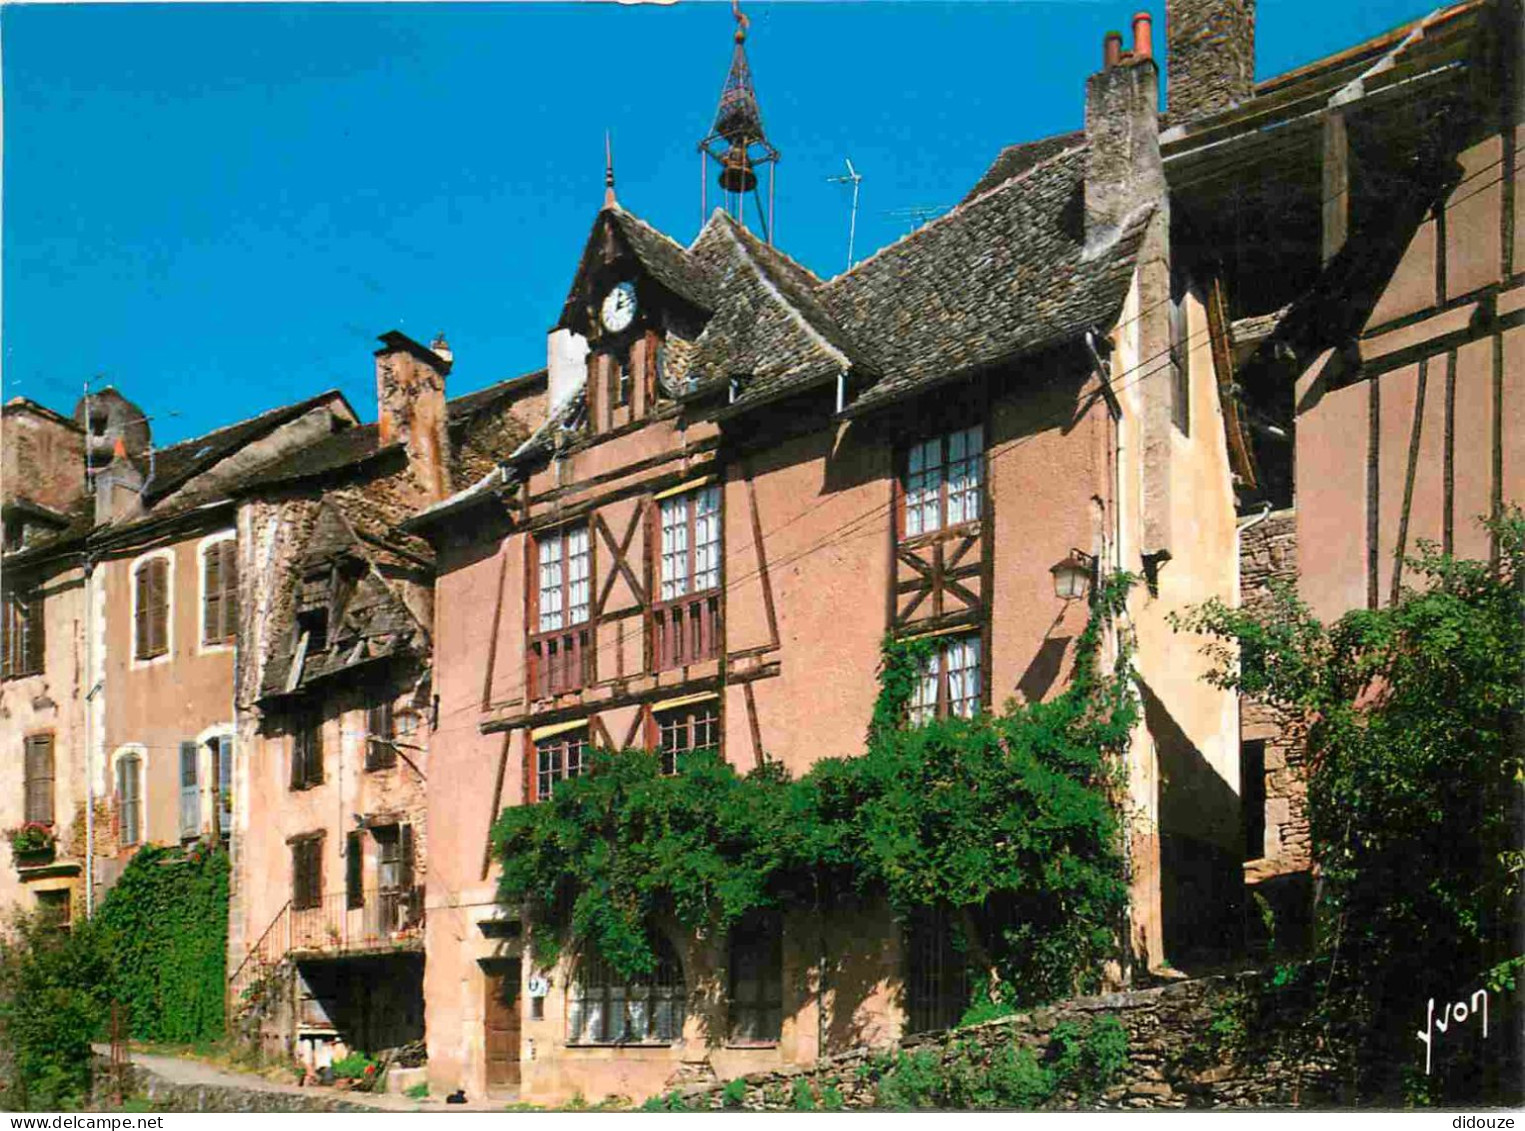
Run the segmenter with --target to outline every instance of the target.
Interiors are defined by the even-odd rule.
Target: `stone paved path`
[[[342,1099],[346,1102],[385,1111],[418,1112],[500,1111],[511,1101],[507,1099],[478,1100],[462,1105],[445,1105],[441,1099],[416,1100],[401,1095],[360,1093],[322,1088],[306,1088],[272,1081],[260,1076],[220,1067],[193,1059],[158,1055],[130,1049],[130,1060],[137,1067],[152,1073],[170,1083],[191,1086],[204,1085],[311,1097],[316,1094]],[[110,1046],[98,1043],[93,1049],[103,1057],[110,1057]]]

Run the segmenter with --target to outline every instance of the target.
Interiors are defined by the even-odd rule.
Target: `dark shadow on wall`
[[[1027,703],[1036,703],[1042,701],[1052,687],[1060,672],[1067,649],[1073,640],[1071,636],[1047,638],[1035,654],[1017,684],[1017,689]]]
[[[1243,885],[1241,809],[1238,795],[1207,761],[1146,682],[1138,680],[1147,728],[1153,738],[1158,762],[1162,927],[1165,958],[1179,970],[1208,967],[1243,953]]]
[[[300,1021],[304,1029],[315,1029],[326,1023],[350,1049],[371,1053],[421,1040],[424,1036],[423,955],[407,954],[351,957],[299,963],[299,970],[305,989]]]

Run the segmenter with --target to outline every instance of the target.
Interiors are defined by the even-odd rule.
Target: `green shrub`
[[[722,1106],[726,1108],[740,1108],[745,1102],[747,1090],[746,1080],[739,1077],[728,1082],[722,1091]]]
[[[404,1095],[411,1099],[420,1100],[427,1098],[429,1094],[429,1087],[427,1082],[420,1082],[406,1089]]]
[[[800,1076],[795,1079],[792,1091],[791,1103],[794,1110],[804,1112],[816,1110],[816,1100],[809,1081],[806,1077]]]
[[[0,1074],[7,1086],[6,1106],[18,1110],[60,1110],[77,1104],[88,1092],[91,1081],[91,1042],[102,1035],[108,1009],[110,972],[88,922],[63,932],[46,922],[24,916],[13,921],[0,940]]]
[[[345,1079],[369,1081],[377,1070],[377,1061],[364,1053],[356,1051],[334,1061],[330,1067],[330,1073],[334,1079]]]

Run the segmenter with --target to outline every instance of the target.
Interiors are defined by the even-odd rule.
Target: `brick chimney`
[[[1119,32],[1109,32],[1103,43],[1103,69],[1088,79],[1086,93],[1085,235],[1088,248],[1108,241],[1133,211],[1145,203],[1163,203],[1165,187],[1158,141],[1158,68],[1152,56],[1150,17],[1145,12],[1134,17],[1132,48],[1123,51]]]
[[[1166,35],[1168,55],[1168,110],[1172,126],[1228,109],[1250,98],[1254,91],[1255,0],[1166,0]]]
[[[383,347],[375,351],[376,363],[379,437],[383,445],[401,441],[405,447],[410,472],[427,499],[437,501],[449,494],[449,446],[445,392],[445,380],[452,362],[395,330],[380,336]]]

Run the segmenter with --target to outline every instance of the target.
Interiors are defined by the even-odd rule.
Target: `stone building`
[[[136,405],[110,387],[81,400],[70,420],[21,399],[7,404],[4,417],[6,553],[4,557],[5,677],[0,686],[0,740],[5,748],[0,824],[34,823],[51,830],[51,849],[14,857],[15,873],[0,873],[0,903],[43,907],[63,918],[84,910],[87,861],[94,857],[94,898],[99,898],[137,847],[227,834],[234,752],[233,676],[237,613],[231,485],[251,469],[355,419],[339,393],[326,393],[165,448],[153,447],[150,422]],[[94,798],[94,822],[86,820],[87,798]]]
[[[1133,897],[1130,950],[1139,971],[1231,949],[1239,931],[1238,705],[1201,680],[1206,661],[1165,620],[1167,611],[1214,596],[1233,601],[1237,579],[1231,449],[1240,447],[1214,342],[1228,332],[1202,283],[1174,271],[1149,17],[1138,17],[1130,51],[1109,38],[1102,69],[1084,85],[1085,131],[1006,150],[957,208],[831,280],[820,279],[721,209],[686,246],[638,219],[607,192],[548,342],[548,411],[531,438],[493,473],[410,522],[436,545],[435,687],[445,721],[431,741],[425,991],[431,1084],[474,1094],[518,1087],[527,1099],[653,1094],[676,1081],[806,1062],[826,1052],[953,1022],[967,1003],[949,930],[934,922],[905,931],[882,909],[787,912],[719,939],[657,929],[660,968],[649,984],[626,985],[592,952],[537,970],[523,947],[523,925],[495,900],[488,827],[503,806],[534,804],[583,767],[588,747],[644,747],[663,757],[710,745],[743,771],[770,759],[799,775],[821,756],[859,752],[873,701],[879,642],[886,632],[940,641],[913,708],[915,717],[998,709],[1008,698],[1043,699],[1061,686],[1086,606],[1058,598],[1050,568],[1077,550],[1107,571],[1124,567],[1148,576],[1128,602],[1146,716],[1127,755]],[[733,143],[720,162],[720,188],[736,197],[757,181],[742,154],[761,132],[740,36],[714,133]]]
[[[1525,251],[1519,153],[1522,135],[1522,13],[1518,0],[1472,0],[1445,8],[1320,61],[1257,83],[1238,60],[1253,59],[1253,6],[1196,1],[1170,4],[1171,118],[1160,143],[1182,263],[1216,280],[1230,324],[1231,373],[1248,427],[1247,474],[1237,485],[1243,525],[1241,599],[1248,605],[1264,601],[1273,577],[1289,583],[1323,620],[1394,601],[1406,580],[1405,561],[1425,540],[1459,556],[1487,559],[1497,551],[1479,520],[1525,499]],[[1246,782],[1246,879],[1277,915],[1281,940],[1307,938],[1309,845],[1299,727],[1259,703],[1244,704],[1241,773]],[[1218,59],[1232,61],[1220,84],[1197,80]]]
[[[230,919],[230,1005],[236,1023],[272,1051],[293,1052],[316,1070],[346,1052],[399,1047],[423,1039],[423,893],[433,854],[424,805],[431,733],[437,717],[431,679],[434,555],[425,540],[397,529],[402,520],[439,499],[528,436],[513,410],[543,394],[544,375],[536,373],[448,402],[444,391],[452,355],[442,339],[427,348],[393,331],[376,352],[378,422],[340,431],[264,465],[241,482],[237,491],[242,659],[238,674],[240,772],[233,817],[234,865]]]

